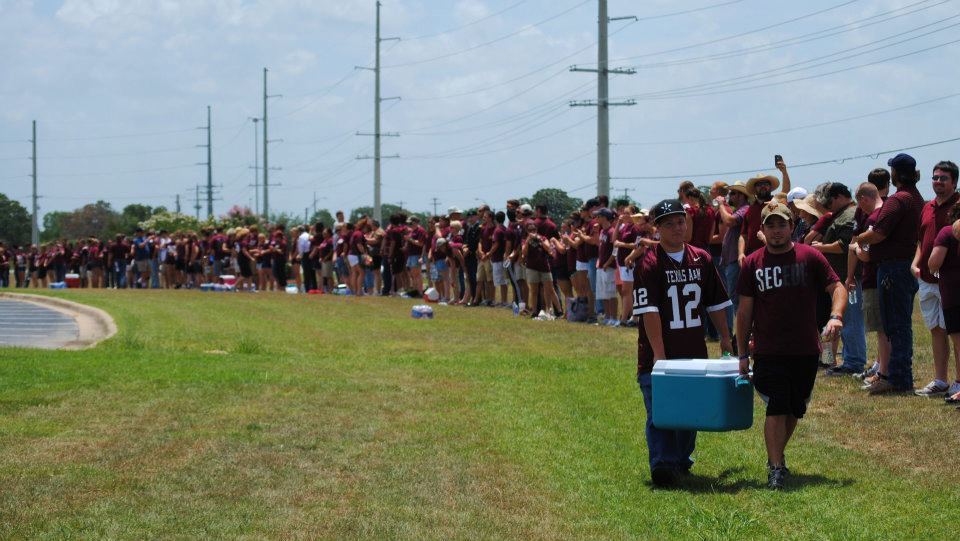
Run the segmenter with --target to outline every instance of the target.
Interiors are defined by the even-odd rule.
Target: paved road
[[[31,303],[4,299],[0,299],[0,347],[7,346],[30,347],[53,349],[61,347],[67,343],[77,339],[79,332],[78,326],[74,319],[55,310]]]

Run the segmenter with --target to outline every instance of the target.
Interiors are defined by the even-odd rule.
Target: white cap
[[[448,208],[447,214],[448,216],[454,214],[462,214],[462,212],[459,208],[455,206],[452,206]]]
[[[518,210],[522,213],[533,212],[533,209],[531,205],[525,203],[520,206]]]
[[[798,199],[803,199],[807,197],[808,193],[806,189],[802,187],[795,187],[790,190],[787,195],[787,203],[792,202]]]

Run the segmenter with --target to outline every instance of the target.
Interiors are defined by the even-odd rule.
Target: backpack
[[[567,312],[567,320],[570,322],[585,322],[588,318],[589,311],[588,308],[588,299],[585,297],[579,297],[577,298],[568,298],[567,303],[568,307]]]

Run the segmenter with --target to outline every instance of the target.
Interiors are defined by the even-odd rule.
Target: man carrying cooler
[[[708,252],[685,243],[688,225],[686,212],[679,200],[663,200],[652,209],[652,216],[660,234],[660,244],[645,253],[636,267],[633,296],[633,315],[640,316],[638,347],[638,379],[647,413],[646,433],[652,482],[660,487],[673,485],[677,475],[688,474],[693,462],[690,458],[695,446],[696,431],[658,429],[653,424],[651,372],[655,361],[665,359],[704,359],[707,355],[704,328],[708,316],[720,333],[722,350],[733,350],[724,310],[731,304],[718,273]]]
[[[831,339],[842,329],[842,318],[847,302],[847,292],[823,255],[812,247],[792,242],[792,214],[787,206],[774,201],[765,205],[761,213],[761,228],[766,240],[766,246],[745,258],[737,285],[740,297],[736,323],[736,333],[740,354],[740,372],[748,375],[750,358],[749,341],[752,332],[755,342],[753,384],[767,405],[764,436],[768,457],[768,487],[775,490],[782,489],[789,471],[786,466],[784,450],[800,419],[804,416],[815,382],[821,345],[816,320],[817,292],[826,291],[832,299],[830,318],[824,330],[824,336]]]

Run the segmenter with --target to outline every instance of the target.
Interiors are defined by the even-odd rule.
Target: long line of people
[[[544,319],[559,318],[616,327],[637,327],[638,319],[632,316],[634,265],[645,252],[658,246],[658,234],[645,209],[600,195],[585,202],[577,211],[553,220],[546,205],[533,206],[509,199],[500,212],[485,205],[465,212],[455,206],[423,223],[416,215],[394,214],[385,228],[368,216],[351,223],[338,211],[336,224],[267,227],[210,228],[199,231],[135,231],[130,239],[121,234],[110,240],[92,238],[19,248],[0,247],[0,287],[8,287],[12,270],[16,287],[44,287],[75,272],[82,288],[194,288],[234,274],[238,291],[272,291],[295,285],[298,291],[345,292],[354,295],[401,295],[420,298],[432,287],[439,302],[456,305],[513,307],[518,313]],[[912,390],[913,341],[910,317],[918,290],[923,321],[931,333],[936,378],[916,393],[925,396],[946,395],[948,400],[960,402],[960,298],[956,292],[960,277],[960,211],[956,164],[945,160],[932,167],[933,200],[926,203],[915,188],[920,176],[913,158],[902,153],[889,161],[889,169],[875,169],[853,189],[839,182],[824,182],[811,190],[792,186],[786,163],[777,155],[776,166],[781,175],[758,175],[746,181],[715,182],[706,191],[685,180],[676,190],[687,215],[687,243],[709,252],[728,291],[734,292],[744,258],[765,245],[759,218],[764,205],[775,199],[788,205],[794,215],[792,239],[821,251],[851,293],[842,335],[824,345],[822,363],[830,376],[853,375],[864,379],[864,389],[872,394]],[[867,368],[867,334],[876,335],[878,358]],[[949,342],[954,344],[955,379],[948,378]],[[829,299],[823,297],[818,324],[823,327],[829,314]],[[727,309],[728,326],[732,328],[738,297],[732,294],[733,306]],[[705,331],[711,340],[719,339],[711,323]],[[889,196],[891,183],[898,191]]]

